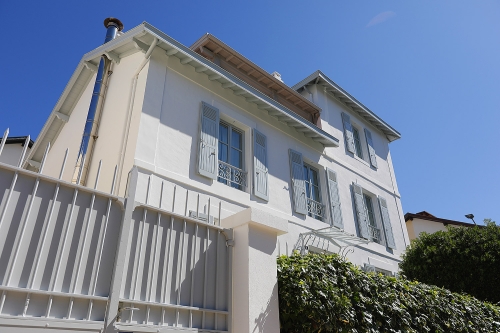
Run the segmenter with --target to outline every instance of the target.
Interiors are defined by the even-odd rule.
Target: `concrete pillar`
[[[277,248],[277,236],[288,232],[288,221],[254,208],[248,208],[221,221],[221,225],[225,228],[232,228],[234,232],[234,242],[232,271],[233,275],[232,325],[232,333],[280,333],[276,258]]]

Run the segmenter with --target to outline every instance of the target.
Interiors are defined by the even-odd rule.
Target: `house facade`
[[[130,263],[129,271],[115,262],[109,297],[119,320],[121,311],[148,313],[139,320],[131,317],[118,329],[132,331],[147,331],[151,326],[168,329],[180,325],[184,329],[244,332],[255,331],[275,332],[279,331],[275,256],[301,251],[340,253],[357,265],[391,274],[397,272],[400,255],[409,243],[388,144],[401,137],[398,132],[318,70],[292,87],[285,84],[278,73],[270,74],[212,35],[204,35],[190,47],[184,46],[146,22],[126,32],[117,32],[116,37],[83,56],[24,163],[24,169],[41,175],[74,189],[91,188],[97,193],[111,192],[112,198],[133,198],[133,205],[125,204],[124,214],[141,206],[143,216],[136,225],[131,211],[132,227],[121,226],[115,259]],[[205,256],[205,277],[210,271],[227,270],[231,279],[215,284],[214,309],[206,310],[206,281],[200,305],[196,308],[196,264],[209,249],[205,247],[200,255],[192,254],[203,249],[203,242],[192,241],[192,248],[177,261],[181,271],[184,260],[191,271],[178,274],[177,282],[191,274],[191,300],[180,291],[172,308],[176,309],[175,324],[163,326],[166,310],[154,296],[161,279],[154,274],[161,265],[161,255],[168,238],[160,239],[161,214],[171,215],[170,236],[177,218],[183,221],[182,238],[193,224],[193,239],[197,239],[203,223],[214,226],[217,242],[225,236],[226,248],[215,247],[217,259],[232,247],[226,266],[218,259],[210,267]],[[136,270],[146,270],[147,252],[153,257],[149,269],[152,281],[141,280]],[[147,230],[148,211],[158,212],[158,222]],[[160,307],[161,319],[149,319],[153,306]],[[94,103],[93,97],[98,101],[90,119],[89,105]],[[206,242],[215,241],[206,226]],[[189,311],[189,319],[182,321],[181,311]],[[215,319],[209,324],[205,313],[212,313]],[[108,305],[106,323],[113,321]],[[113,285],[120,296],[113,301]],[[173,283],[165,272],[163,283]],[[217,295],[229,285],[223,299]],[[82,254],[86,248],[85,235],[82,239]],[[101,89],[96,92],[96,74]],[[192,314],[200,312],[200,323]],[[77,276],[71,288],[79,283]],[[81,139],[85,129],[87,139]]]
[[[474,227],[475,224],[452,220],[447,219],[439,218],[425,211],[415,213],[406,213],[404,216],[407,230],[410,241],[418,238],[423,231],[430,234],[434,233],[438,231],[446,231],[448,226],[451,227]]]
[[[0,156],[0,163],[12,165],[18,165],[23,159],[23,152],[26,156],[31,149],[34,143],[28,136],[22,136],[20,137],[7,137],[3,146]],[[3,139],[0,137],[0,146],[2,143]],[[24,149],[27,141],[28,145],[25,151]],[[6,132],[3,137],[8,136],[8,132]]]

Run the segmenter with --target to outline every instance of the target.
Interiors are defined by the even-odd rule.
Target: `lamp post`
[[[465,217],[472,220],[475,226],[476,225],[477,225],[475,221],[474,220],[474,215],[472,214],[466,214]]]

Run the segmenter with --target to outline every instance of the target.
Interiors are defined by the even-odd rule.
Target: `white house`
[[[18,165],[21,161],[24,147],[28,139],[28,146],[26,149],[25,154],[28,154],[32,147],[34,143],[31,139],[26,136],[21,137],[8,137],[5,141],[5,145],[4,143],[3,149],[0,154],[0,163],[3,163],[11,165]],[[0,138],[0,146],[2,142],[2,138]]]
[[[439,218],[425,211],[414,213],[407,213],[404,215],[405,221],[406,226],[410,241],[411,241],[419,237],[422,232],[425,232],[430,234],[434,233],[438,231],[446,231],[448,226],[451,227],[474,227],[475,224],[452,220],[447,219]],[[479,227],[485,227],[480,225]]]
[[[38,312],[52,313],[56,296],[67,297],[71,309],[76,308],[78,296],[88,301],[81,319],[72,311],[55,317],[59,321],[92,321],[92,330],[104,321],[104,327],[130,331],[164,330],[178,328],[199,331],[210,329],[217,332],[279,332],[275,256],[300,251],[338,252],[358,265],[390,274],[397,271],[401,253],[409,243],[388,144],[401,137],[398,132],[318,70],[292,87],[285,84],[278,73],[270,74],[210,34],[204,35],[190,47],[181,44],[149,24],[144,23],[124,33],[115,31],[122,25],[116,20],[107,20],[108,27],[114,27],[116,36],[83,57],[44,126],[26,160],[27,177],[43,169],[40,177],[58,188],[64,185],[74,193],[63,222],[64,236],[58,243],[55,268],[46,285],[42,277],[38,288],[51,305]],[[114,224],[116,257],[103,258],[113,269],[105,276],[111,281],[109,290],[103,287],[101,296],[86,287],[86,278],[78,279],[86,264],[60,263],[65,255],[81,257],[86,253],[100,259],[96,264],[88,260],[87,267],[100,267],[102,252],[92,252],[91,228],[98,223],[82,215],[81,227],[70,227],[74,208],[82,192],[93,193],[84,206],[91,219],[95,198],[102,196],[103,204],[109,200],[108,213],[102,213],[107,224],[111,202],[125,202],[121,223]],[[3,279],[4,301],[8,304],[10,288],[27,288],[22,275],[31,276],[28,269],[16,271],[15,259],[6,260],[7,274]],[[92,304],[108,302],[104,314],[93,321]],[[88,281],[102,281],[94,269],[90,268]],[[13,247],[29,238],[19,231]],[[50,261],[41,244],[41,260]],[[65,266],[67,282],[57,274]],[[104,236],[95,236],[95,244],[105,243]],[[213,271],[215,287],[206,286]],[[181,235],[177,244],[172,246],[172,235]],[[166,291],[172,283],[178,297]],[[169,251],[179,251],[171,263]],[[31,312],[26,304],[23,316]],[[5,315],[0,304],[0,320]],[[7,169],[16,175],[22,171]]]

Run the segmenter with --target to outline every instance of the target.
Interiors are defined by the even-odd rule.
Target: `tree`
[[[483,224],[485,225],[489,225],[491,224],[496,225],[496,222],[494,221],[490,218],[487,218],[483,219]]]
[[[477,226],[471,227],[448,227],[447,231],[440,231],[432,234],[422,233],[418,239],[414,240],[403,256],[403,260],[400,266],[402,273],[409,279],[445,288],[455,292],[462,292],[467,293],[479,299],[495,303],[500,302],[500,228],[493,223],[489,223],[484,227]]]

